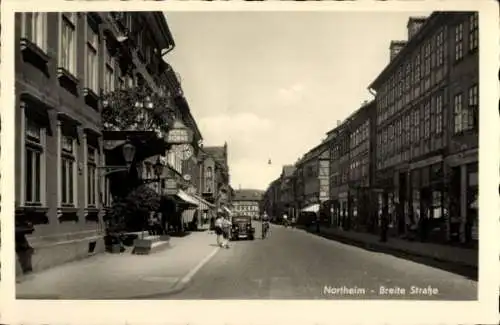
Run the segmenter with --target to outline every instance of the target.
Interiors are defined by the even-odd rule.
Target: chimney
[[[393,40],[390,44],[390,60],[392,61],[402,49],[403,49],[407,42],[405,41],[397,41]]]
[[[341,120],[337,120],[337,126],[340,126],[342,122]]]
[[[410,17],[407,24],[408,36],[408,40],[410,40],[419,30],[421,26],[425,23],[426,19],[426,17]]]

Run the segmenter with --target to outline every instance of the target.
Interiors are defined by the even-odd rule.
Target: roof
[[[383,70],[367,88],[376,89],[384,77],[391,71],[400,64],[404,57],[413,49],[415,45],[421,42],[421,38],[429,32],[429,30],[434,24],[439,17],[443,16],[443,13],[437,12],[433,12],[423,23],[423,24],[413,37],[407,41],[406,45],[399,52],[386,66]],[[424,17],[419,17],[416,19],[421,19]]]
[[[283,174],[285,177],[289,177],[293,175],[293,173],[295,170],[296,169],[294,165],[287,165],[283,166]]]
[[[265,192],[261,190],[251,189],[240,189],[234,191],[234,195],[232,199],[234,203],[234,201],[259,201],[261,200],[264,193]]]
[[[223,146],[204,146],[203,149],[204,152],[211,156],[217,161],[221,162],[225,162],[225,151]]]
[[[175,47],[175,42],[171,31],[168,25],[165,15],[161,12],[152,12],[154,19],[157,24],[159,28],[159,33],[154,34],[160,42],[159,44],[161,50]]]

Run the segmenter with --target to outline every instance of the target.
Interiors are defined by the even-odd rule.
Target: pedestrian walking
[[[223,244],[223,219],[222,214],[221,216],[220,213],[214,221],[214,229],[216,236],[217,245],[221,246],[222,248]]]
[[[287,227],[289,226],[288,220],[288,216],[285,212],[282,217],[284,226]]]
[[[223,240],[222,247],[229,248],[229,241],[231,229],[232,224],[228,217],[224,217],[222,220],[222,232]]]
[[[382,209],[381,222],[380,242],[387,242],[388,236],[387,237],[389,223],[388,206],[386,205],[384,205]]]

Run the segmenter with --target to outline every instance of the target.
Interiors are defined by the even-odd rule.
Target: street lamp
[[[126,163],[127,167],[131,167],[130,166],[135,156],[136,150],[135,146],[128,141],[123,145],[122,150],[123,156]]]
[[[160,158],[158,157],[156,162],[153,167],[155,175],[158,177],[156,178],[160,178],[163,172],[163,169],[164,167],[160,160]]]
[[[136,148],[128,139],[127,142],[123,145],[122,150],[123,157],[125,161],[126,165],[124,166],[114,166],[110,165],[100,166],[98,168],[105,171],[103,176],[118,172],[130,171],[130,167],[135,157],[136,153]]]

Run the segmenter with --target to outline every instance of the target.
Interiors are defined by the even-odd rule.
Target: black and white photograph
[[[409,303],[416,301],[469,303],[475,314],[499,285],[499,279],[486,279],[498,266],[485,270],[484,256],[497,256],[487,264],[498,264],[498,244],[488,249],[480,238],[498,228],[498,194],[484,194],[498,187],[498,159],[485,164],[479,150],[480,126],[489,125],[492,145],[481,136],[481,152],[499,149],[498,116],[483,110],[499,90],[485,85],[494,81],[498,63],[493,63],[491,75],[483,74],[482,51],[499,37],[483,37],[483,19],[492,21],[491,5],[480,1],[455,6],[414,6],[392,11],[388,5],[358,10],[207,10],[169,10],[166,4],[107,4],[94,4],[32,9],[28,4],[10,5],[12,23],[7,29],[14,47],[11,82],[9,131],[2,130],[14,143],[10,158],[2,158],[2,170],[14,182],[9,195],[14,204],[11,227],[12,249],[12,275],[15,303],[78,301],[126,301],[131,307],[147,300],[169,303],[225,301],[330,303],[344,313],[341,303],[364,302]],[[437,309],[438,317],[454,317]],[[5,170],[6,159],[15,167]],[[4,66],[2,84],[8,71]]]

